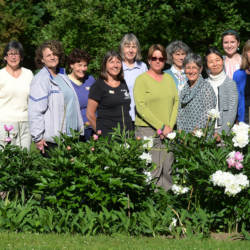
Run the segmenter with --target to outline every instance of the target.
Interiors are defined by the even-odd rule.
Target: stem
[[[188,203],[188,207],[187,209],[189,212],[191,201],[193,190],[193,185],[190,193],[190,198]]]
[[[131,215],[130,210],[130,201],[129,194],[127,195],[128,199],[128,214],[129,220]]]

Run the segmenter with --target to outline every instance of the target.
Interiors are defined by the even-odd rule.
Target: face
[[[149,61],[150,69],[156,72],[161,72],[164,67],[165,63],[165,59],[162,54],[161,51],[157,50],[155,51],[154,51],[150,60]]]
[[[122,62],[116,57],[112,57],[108,59],[106,63],[106,71],[108,75],[114,78],[116,78],[119,74],[121,70],[122,64]]]
[[[188,78],[188,79],[190,83],[195,83],[199,77],[200,72],[201,74],[202,69],[197,66],[199,65],[195,64],[197,63],[192,62],[188,63],[185,67],[185,73]]]
[[[207,56],[207,66],[210,71],[211,74],[213,75],[217,75],[222,72],[223,68],[223,62],[222,58],[214,53],[212,53]]]
[[[183,65],[184,58],[186,57],[186,52],[182,50],[177,50],[179,51],[175,51],[172,55],[173,60],[173,64],[179,69],[182,69]]]
[[[46,48],[42,51],[43,57],[41,61],[45,64],[44,65],[49,68],[53,68],[52,69],[56,68],[59,63],[59,59],[57,55],[55,55],[53,51],[51,49],[47,48]]]
[[[79,80],[84,78],[85,75],[88,68],[88,65],[86,61],[82,60],[80,62],[76,62],[76,63],[70,65],[70,66],[72,70],[72,74],[74,77],[74,78]]]
[[[138,49],[135,43],[131,42],[132,43],[126,44],[124,45],[123,52],[125,61],[135,61],[135,58],[137,54]]]
[[[7,54],[4,58],[6,61],[8,66],[12,68],[18,68],[21,60],[21,55],[20,57],[19,51],[18,51],[14,49],[10,49],[7,53]]]
[[[224,35],[223,42],[223,48],[225,52],[228,56],[231,56],[235,54],[236,52],[237,54],[237,50],[239,46],[239,43],[234,35],[226,35],[225,37]]]

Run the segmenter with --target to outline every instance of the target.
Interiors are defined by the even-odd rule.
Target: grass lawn
[[[33,250],[42,249],[46,250],[53,249],[89,249],[93,250],[100,249],[114,250],[125,249],[132,250],[137,249],[141,249],[145,250],[150,249],[156,250],[157,249],[182,249],[180,250],[191,249],[198,250],[202,249],[221,250],[219,249],[245,250],[250,249],[250,241],[229,240],[231,239],[223,240],[207,239],[201,240],[196,238],[188,239],[169,239],[162,237],[151,238],[143,237],[130,237],[122,235],[108,236],[101,235],[92,237],[78,235],[62,234],[41,234],[19,233],[0,233],[0,250],[9,249],[35,249]]]

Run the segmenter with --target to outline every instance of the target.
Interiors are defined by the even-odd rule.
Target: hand
[[[221,142],[221,138],[219,134],[216,132],[214,133],[214,137],[216,140],[216,142]]]
[[[166,139],[167,134],[172,132],[172,128],[166,125],[165,126],[163,130],[161,136],[160,134],[160,138],[162,141],[165,137]]]
[[[41,140],[40,141],[36,143],[36,148],[42,152],[44,154],[45,153],[44,146],[49,146],[45,143],[47,142],[43,139]]]

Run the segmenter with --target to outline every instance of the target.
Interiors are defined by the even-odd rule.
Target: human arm
[[[30,88],[30,92],[28,106],[28,111],[29,121],[30,131],[32,138],[32,140],[36,143],[40,142],[43,138],[43,137],[45,130],[45,124],[44,117],[45,113],[48,108],[48,99],[50,94],[49,85],[49,79],[44,76],[39,72],[37,76],[33,79]]]
[[[246,82],[246,78],[247,76],[244,70],[238,70],[234,73],[233,78],[233,79],[236,83],[238,94],[238,104],[237,115],[237,119],[239,122],[244,121],[245,107],[245,95],[244,91]]]
[[[222,120],[220,125],[221,125],[218,130],[218,133],[221,134],[223,129],[226,133],[230,130],[230,126],[234,124],[237,113],[238,101],[238,93],[236,85],[236,83],[232,80],[228,78],[226,84],[221,86],[221,89],[219,86],[219,97],[220,95],[220,91],[223,96],[220,97],[221,101],[219,106],[220,108],[220,112],[222,115]],[[229,122],[230,125],[228,125]]]
[[[87,109],[86,114],[88,121],[89,119],[90,124],[95,132],[96,130],[96,111],[98,106],[98,102],[94,100],[89,98],[88,101]]]

